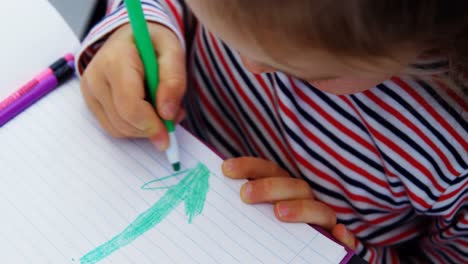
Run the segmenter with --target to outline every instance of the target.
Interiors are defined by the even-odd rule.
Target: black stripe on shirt
[[[379,84],[378,88],[387,95],[400,104],[404,108],[438,139],[442,144],[451,154],[456,160],[459,165],[464,168],[468,168],[468,166],[453,145],[448,141],[446,137],[441,134],[435,127],[420,114],[405,100],[399,95],[394,91],[383,84]]]
[[[348,177],[348,176],[323,157],[310,148],[304,140],[296,134],[293,130],[286,126],[285,128],[289,136],[295,141],[297,145],[302,147],[312,159],[320,163],[329,169],[342,179],[348,184],[360,189],[364,191],[363,194],[371,194],[375,197],[379,197],[380,201],[384,201],[388,204],[395,206],[406,204],[406,201],[395,201],[390,197],[374,189],[367,184],[360,181],[356,179]],[[357,209],[362,214],[367,214],[364,209]]]
[[[417,175],[415,175],[411,173],[400,165],[400,164],[392,159],[387,155],[384,152],[380,151],[381,154],[386,163],[387,163],[399,173],[402,177],[403,178],[408,180],[420,191],[424,192],[431,200],[432,201],[427,201],[430,205],[430,203],[438,200],[438,196],[437,196],[432,193],[432,189],[427,186],[418,179]],[[416,196],[421,197],[421,195],[417,193],[416,192]]]
[[[413,210],[409,210],[404,216],[395,221],[390,224],[386,224],[384,228],[382,225],[379,225],[379,228],[374,230],[374,232],[372,232],[366,235],[360,235],[360,239],[364,241],[371,241],[374,239],[385,236],[385,234],[388,234],[394,232],[394,230],[398,229],[399,227],[404,226],[409,222],[410,222],[415,219],[415,214]],[[403,240],[399,240],[398,243],[404,242],[403,241]],[[406,239],[411,239],[414,237],[409,237]],[[395,220],[394,218],[391,220]]]
[[[348,111],[344,109],[340,106],[332,99],[325,93],[312,86],[306,82],[303,82],[304,86],[305,85],[325,103],[331,108],[333,109],[343,117],[356,126],[361,130],[368,135],[369,135],[369,133],[365,126],[362,123],[362,122],[352,115]]]
[[[339,146],[344,150],[348,152],[369,166],[382,173],[384,173],[384,169],[381,165],[374,161],[370,159],[365,155],[360,152],[355,148],[346,143],[334,134],[314,118],[310,115],[308,111],[304,110],[297,102],[291,92],[279,78],[277,78],[277,82],[281,90],[289,99],[293,103],[294,107],[298,110],[301,116],[311,124],[319,131],[326,135],[331,141],[335,143]],[[392,183],[394,188],[402,185],[396,183]]]
[[[244,133],[242,133],[242,130],[238,124],[236,120],[225,107],[218,107],[224,105],[221,100],[216,93],[215,88],[211,85],[209,80],[200,64],[200,61],[197,55],[195,57],[195,64],[197,69],[199,69],[197,72],[199,73],[202,79],[204,87],[210,95],[214,102],[213,102],[222,113],[223,119],[229,122],[229,123],[236,131],[236,135],[238,135],[243,142],[243,145],[247,147],[249,154],[255,153]]]
[[[440,179],[444,181],[448,185],[452,183],[453,179],[447,177],[442,171],[440,167],[438,162],[435,161],[433,156],[432,156],[422,147],[399,129],[395,126],[386,120],[386,119],[370,108],[355,96],[351,96],[353,100],[367,115],[373,119],[387,130],[403,141],[407,144],[416,152],[427,160],[435,170]],[[407,152],[412,152],[411,150]]]
[[[247,125],[253,132],[256,136],[262,146],[264,146],[267,152],[266,155],[271,155],[275,162],[281,167],[287,169],[286,163],[282,160],[278,154],[276,149],[274,149],[266,139],[264,134],[258,127],[245,110],[237,97],[235,92],[232,89],[231,85],[228,84],[223,76],[223,75],[217,66],[216,60],[214,60],[214,56],[212,53],[213,48],[207,48],[206,51],[209,55],[212,61],[212,65],[216,67],[215,68],[219,77],[223,80],[223,84],[225,89],[229,94],[234,104],[240,113],[243,119],[247,124]],[[206,33],[207,32],[203,31],[203,40],[206,47],[211,47],[211,46],[206,38]],[[255,152],[254,156],[259,156],[257,152]],[[269,158],[267,157],[261,157],[264,158]]]
[[[260,85],[258,83],[258,87],[254,86],[251,80],[247,75],[243,66],[241,67],[229,48],[223,43],[223,47],[231,62],[234,67],[251,92],[252,92],[257,102],[259,102],[263,109],[262,114],[266,113],[266,115],[271,122],[273,123],[274,127],[277,131],[281,131],[281,129],[275,117],[275,116],[268,105],[257,90]]]
[[[445,100],[429,85],[424,81],[422,80],[417,80],[417,82],[434,100],[438,102],[440,106],[442,106],[461,127],[467,132],[468,132],[468,123],[453,107],[448,104],[446,100]]]
[[[461,191],[457,192],[457,194],[456,198],[452,198],[450,199],[450,203],[447,203],[446,205],[434,208],[431,209],[431,213],[445,213],[451,211],[458,202],[459,204],[460,200],[466,199],[466,198],[468,194],[468,188],[466,188]],[[464,207],[461,207],[457,209],[459,213],[463,208]],[[453,220],[451,220],[447,222],[451,222]],[[456,214],[455,212],[454,217]]]
[[[212,123],[207,120],[205,123],[207,129],[210,135],[211,136],[217,140],[219,144],[223,146],[223,148],[227,149],[228,152],[234,157],[239,157],[245,155],[240,152],[226,140],[226,138],[221,135],[211,124]],[[205,118],[206,120],[206,117],[202,117]]]

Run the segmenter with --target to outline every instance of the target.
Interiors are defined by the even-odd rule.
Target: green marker
[[[154,48],[151,39],[149,31],[140,1],[138,0],[125,0],[125,4],[127,8],[136,45],[144,66],[145,75],[148,92],[150,96],[151,103],[156,107],[156,95],[159,82],[158,64]],[[167,157],[173,168],[176,171],[180,170],[180,163],[177,140],[175,136],[175,127],[173,121],[169,120],[163,120],[164,124],[169,132],[170,144],[166,152]]]

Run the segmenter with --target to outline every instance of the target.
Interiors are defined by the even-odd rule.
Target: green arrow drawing
[[[164,196],[150,208],[139,216],[120,233],[107,242],[99,246],[79,259],[81,264],[87,264],[96,263],[102,260],[121,248],[129,244],[154,227],[168,216],[170,212],[183,202],[185,203],[185,212],[188,217],[188,222],[191,223],[194,217],[198,215],[202,212],[209,187],[209,177],[210,173],[207,167],[200,163],[194,168],[181,173],[188,173],[177,185],[161,188],[149,188],[152,183],[166,179],[181,174],[179,173],[150,182],[144,185],[142,189],[150,190],[161,189],[168,189]]]

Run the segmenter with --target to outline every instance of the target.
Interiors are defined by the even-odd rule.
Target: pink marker
[[[42,81],[43,81],[53,74],[64,65],[74,61],[74,56],[69,53],[62,58],[61,58],[52,64],[47,68],[41,72],[35,77],[24,85],[18,90],[12,94],[2,101],[0,103],[0,111],[1,111],[14,102],[28,93],[36,86]]]
[[[54,73],[53,72],[50,68],[47,68],[40,73],[34,78],[27,83],[18,90],[9,96],[1,102],[0,103],[0,111],[7,107],[9,105],[23,96],[27,93],[33,88],[41,81],[47,78],[47,76],[48,76]]]

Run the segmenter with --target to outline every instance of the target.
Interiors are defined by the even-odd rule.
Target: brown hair
[[[386,57],[408,45],[425,49],[437,49],[449,55],[451,67],[457,72],[468,73],[468,0],[312,0],[215,0],[210,3],[224,9],[230,15],[224,16],[225,20],[241,21],[239,26],[254,27],[256,32],[261,31],[255,37],[259,42],[265,35],[281,37],[303,47],[316,47],[323,48],[338,55],[351,56]]]

